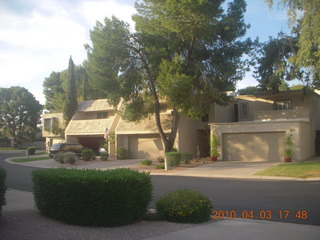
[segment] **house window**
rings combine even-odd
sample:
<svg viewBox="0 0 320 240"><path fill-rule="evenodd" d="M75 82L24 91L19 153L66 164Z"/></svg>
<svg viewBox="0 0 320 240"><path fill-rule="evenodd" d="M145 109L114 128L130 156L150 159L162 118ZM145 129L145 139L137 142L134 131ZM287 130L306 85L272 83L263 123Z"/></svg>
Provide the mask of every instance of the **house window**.
<svg viewBox="0 0 320 240"><path fill-rule="evenodd" d="M109 117L108 116L107 112L98 112L97 115L97 119L101 119Z"/></svg>
<svg viewBox="0 0 320 240"><path fill-rule="evenodd" d="M290 100L287 100L283 101L276 101L275 104L275 110L287 110L292 109L292 105Z"/></svg>
<svg viewBox="0 0 320 240"><path fill-rule="evenodd" d="M44 119L44 130L50 132L51 130L51 119L50 118L48 119Z"/></svg>
<svg viewBox="0 0 320 240"><path fill-rule="evenodd" d="M247 102L243 103L240 103L240 116L241 118L245 118L249 116L249 103Z"/></svg>
<svg viewBox="0 0 320 240"><path fill-rule="evenodd" d="M204 122L208 122L209 120L209 115L208 114L204 114L206 115L202 116L201 121Z"/></svg>

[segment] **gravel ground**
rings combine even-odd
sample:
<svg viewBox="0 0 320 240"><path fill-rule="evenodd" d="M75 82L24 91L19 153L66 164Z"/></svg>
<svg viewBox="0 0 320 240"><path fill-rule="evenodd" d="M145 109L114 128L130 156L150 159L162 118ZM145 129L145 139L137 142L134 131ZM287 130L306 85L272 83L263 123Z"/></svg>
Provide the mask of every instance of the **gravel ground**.
<svg viewBox="0 0 320 240"><path fill-rule="evenodd" d="M112 228L94 227L86 227L70 225L66 224L44 217L34 210L22 210L24 211L4 212L0 218L0 240L66 240L64 239L72 240L135 240L148 238L196 226L196 224L181 224L162 221L143 221L130 225Z"/></svg>

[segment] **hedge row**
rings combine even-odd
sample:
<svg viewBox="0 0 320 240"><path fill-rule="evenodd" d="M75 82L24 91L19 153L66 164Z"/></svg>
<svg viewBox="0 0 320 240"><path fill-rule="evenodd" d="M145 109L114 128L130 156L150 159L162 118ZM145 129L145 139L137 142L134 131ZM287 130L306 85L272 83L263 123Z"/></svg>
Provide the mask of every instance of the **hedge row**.
<svg viewBox="0 0 320 240"><path fill-rule="evenodd" d="M129 224L139 220L143 217L152 198L152 187L151 178L148 173L143 173L127 169L118 169L102 171L98 170L55 169L48 169L44 170L36 170L33 172L34 192L35 203L40 213L49 217L68 223L80 225L107 226L113 226Z"/></svg>
<svg viewBox="0 0 320 240"><path fill-rule="evenodd" d="M5 182L6 176L6 171L4 169L0 168L0 214L2 210L2 206L5 205L5 198L6 186Z"/></svg>

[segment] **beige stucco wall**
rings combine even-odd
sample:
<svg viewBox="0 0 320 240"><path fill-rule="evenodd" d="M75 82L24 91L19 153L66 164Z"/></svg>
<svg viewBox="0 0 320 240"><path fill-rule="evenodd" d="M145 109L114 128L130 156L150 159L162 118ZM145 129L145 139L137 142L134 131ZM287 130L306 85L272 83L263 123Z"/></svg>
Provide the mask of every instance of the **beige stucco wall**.
<svg viewBox="0 0 320 240"><path fill-rule="evenodd" d="M273 161L277 162L282 160L283 150L283 144L285 136L285 132L270 132L268 133L234 133L222 134L223 150L223 160L228 161Z"/></svg>
<svg viewBox="0 0 320 240"><path fill-rule="evenodd" d="M209 116L209 122L214 122L218 123L223 122L233 122L235 121L234 104L236 103L232 102L230 104L226 106L222 106L217 104L214 104L211 108L211 110Z"/></svg>
<svg viewBox="0 0 320 240"><path fill-rule="evenodd" d="M287 135L291 129L294 131L293 139L294 145L294 149L296 158L293 160L298 161L305 160L309 156L314 156L314 148L310 147L305 148L302 145L302 141L306 142L311 147L313 140L311 134L311 126L310 122L298 121L271 121L269 122L252 122L230 123L210 124L211 128L211 134L215 134L221 139L223 144L223 134L233 134L237 133L241 134L248 133L256 133L254 134L262 133L285 132ZM221 145L220 152L224 160L223 152L223 148L228 146Z"/></svg>
<svg viewBox="0 0 320 240"><path fill-rule="evenodd" d="M42 136L45 137L49 137L53 138L58 136L56 135L50 131L46 131L45 128L44 123L45 119L50 119L51 121L51 127L52 125L52 119L54 118L58 119L59 123L59 127L63 127L63 114L61 113L46 113L41 116L42 126Z"/></svg>

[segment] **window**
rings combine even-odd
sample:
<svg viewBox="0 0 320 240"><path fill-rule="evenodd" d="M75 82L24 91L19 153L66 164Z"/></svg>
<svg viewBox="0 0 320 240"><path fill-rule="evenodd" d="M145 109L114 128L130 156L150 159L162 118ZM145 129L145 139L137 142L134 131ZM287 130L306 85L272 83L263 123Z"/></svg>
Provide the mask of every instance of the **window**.
<svg viewBox="0 0 320 240"><path fill-rule="evenodd" d="M249 116L249 106L248 102L244 102L246 103L240 103L240 117L245 118Z"/></svg>
<svg viewBox="0 0 320 240"><path fill-rule="evenodd" d="M292 105L290 100L286 100L282 101L276 101L275 104L275 110L287 110L292 109Z"/></svg>
<svg viewBox="0 0 320 240"><path fill-rule="evenodd" d="M108 113L106 112L98 112L97 115L97 119L101 119L106 118L108 117Z"/></svg>
<svg viewBox="0 0 320 240"><path fill-rule="evenodd" d="M201 121L204 122L208 122L209 120L209 115L208 114L204 114L206 115L202 116Z"/></svg>
<svg viewBox="0 0 320 240"><path fill-rule="evenodd" d="M44 130L50 132L51 130L51 119L50 118L48 119L44 119Z"/></svg>

